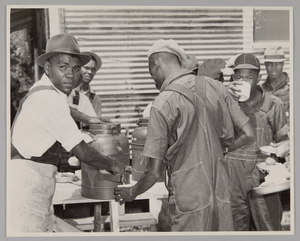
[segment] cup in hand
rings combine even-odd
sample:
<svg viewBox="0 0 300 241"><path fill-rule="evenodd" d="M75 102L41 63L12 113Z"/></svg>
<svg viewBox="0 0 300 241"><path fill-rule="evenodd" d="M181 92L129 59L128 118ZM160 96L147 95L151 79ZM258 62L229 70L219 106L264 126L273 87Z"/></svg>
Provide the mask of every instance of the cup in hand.
<svg viewBox="0 0 300 241"><path fill-rule="evenodd" d="M250 96L251 86L248 82L243 81L239 82L242 84L238 85L238 89L239 87L241 92L239 92L240 97L238 101L241 102L243 102L249 99Z"/></svg>

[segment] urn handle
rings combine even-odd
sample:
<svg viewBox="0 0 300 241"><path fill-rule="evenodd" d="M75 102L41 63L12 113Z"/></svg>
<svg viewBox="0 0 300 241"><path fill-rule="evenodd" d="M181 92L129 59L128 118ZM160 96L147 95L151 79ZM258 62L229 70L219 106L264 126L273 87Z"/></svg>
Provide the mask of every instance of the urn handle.
<svg viewBox="0 0 300 241"><path fill-rule="evenodd" d="M116 146L117 152L119 153L123 153L123 150L121 146Z"/></svg>

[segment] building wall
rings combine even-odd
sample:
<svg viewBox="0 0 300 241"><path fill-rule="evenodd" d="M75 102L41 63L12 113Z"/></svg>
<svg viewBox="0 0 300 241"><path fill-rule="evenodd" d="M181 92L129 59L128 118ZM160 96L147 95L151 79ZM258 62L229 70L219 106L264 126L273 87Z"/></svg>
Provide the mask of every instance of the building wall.
<svg viewBox="0 0 300 241"><path fill-rule="evenodd" d="M129 128L131 133L146 106L157 96L158 92L149 74L147 62L147 52L150 46L158 39L173 39L185 49L186 53L196 55L200 65L205 59L214 58L220 58L227 60L231 57L243 52L252 52L262 59L264 50L269 43L253 44L253 8L224 8L166 7L116 7L118 6L87 8L81 6L61 9L52 11L55 17L51 22L51 12L50 13L50 32L51 36L60 32L70 33L75 36L82 50L89 50L98 54L103 59L103 65L96 75L92 83L92 87L103 100L103 115ZM285 43L284 48L288 58L290 53L289 45ZM262 63L262 80L266 77L264 66ZM285 66L285 71L290 72L289 61ZM224 77L228 80L229 76Z"/></svg>

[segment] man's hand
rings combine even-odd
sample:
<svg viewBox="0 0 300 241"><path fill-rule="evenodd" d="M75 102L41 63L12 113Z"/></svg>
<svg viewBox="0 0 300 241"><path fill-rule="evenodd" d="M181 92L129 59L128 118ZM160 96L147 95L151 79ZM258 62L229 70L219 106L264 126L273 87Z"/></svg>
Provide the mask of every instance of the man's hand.
<svg viewBox="0 0 300 241"><path fill-rule="evenodd" d="M116 197L115 198L116 201L120 203L120 205L124 204L126 202L130 202L132 201L137 197L132 194L132 187L116 187L114 193Z"/></svg>
<svg viewBox="0 0 300 241"><path fill-rule="evenodd" d="M91 117L89 120L89 124L103 124L112 122L109 120L111 119L105 118Z"/></svg>
<svg viewBox="0 0 300 241"><path fill-rule="evenodd" d="M238 101L240 97L241 88L240 90L239 85L243 85L242 82L243 81L232 81L234 82L230 82L227 86L228 87L226 87L228 91L236 101Z"/></svg>
<svg viewBox="0 0 300 241"><path fill-rule="evenodd" d="M97 117L92 117L89 119L89 123L87 124L99 124L104 123Z"/></svg>
<svg viewBox="0 0 300 241"><path fill-rule="evenodd" d="M102 123L109 123L112 121L108 118L101 117L100 120Z"/></svg>
<svg viewBox="0 0 300 241"><path fill-rule="evenodd" d="M114 175L118 174L119 175L123 176L125 175L125 171L126 167L123 163L115 161L114 160L114 164L110 167L105 169L107 170L105 171L107 171Z"/></svg>

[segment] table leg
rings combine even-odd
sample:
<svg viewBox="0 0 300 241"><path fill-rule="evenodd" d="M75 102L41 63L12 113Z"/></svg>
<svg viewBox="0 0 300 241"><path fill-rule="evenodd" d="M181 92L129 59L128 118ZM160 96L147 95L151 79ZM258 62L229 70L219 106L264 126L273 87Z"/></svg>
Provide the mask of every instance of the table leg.
<svg viewBox="0 0 300 241"><path fill-rule="evenodd" d="M119 232L119 203L114 200L113 200L109 202L110 216L110 222L111 232Z"/></svg>
<svg viewBox="0 0 300 241"><path fill-rule="evenodd" d="M103 232L104 230L104 223L101 222L101 213L102 207L101 203L95 203L94 206L94 232Z"/></svg>

